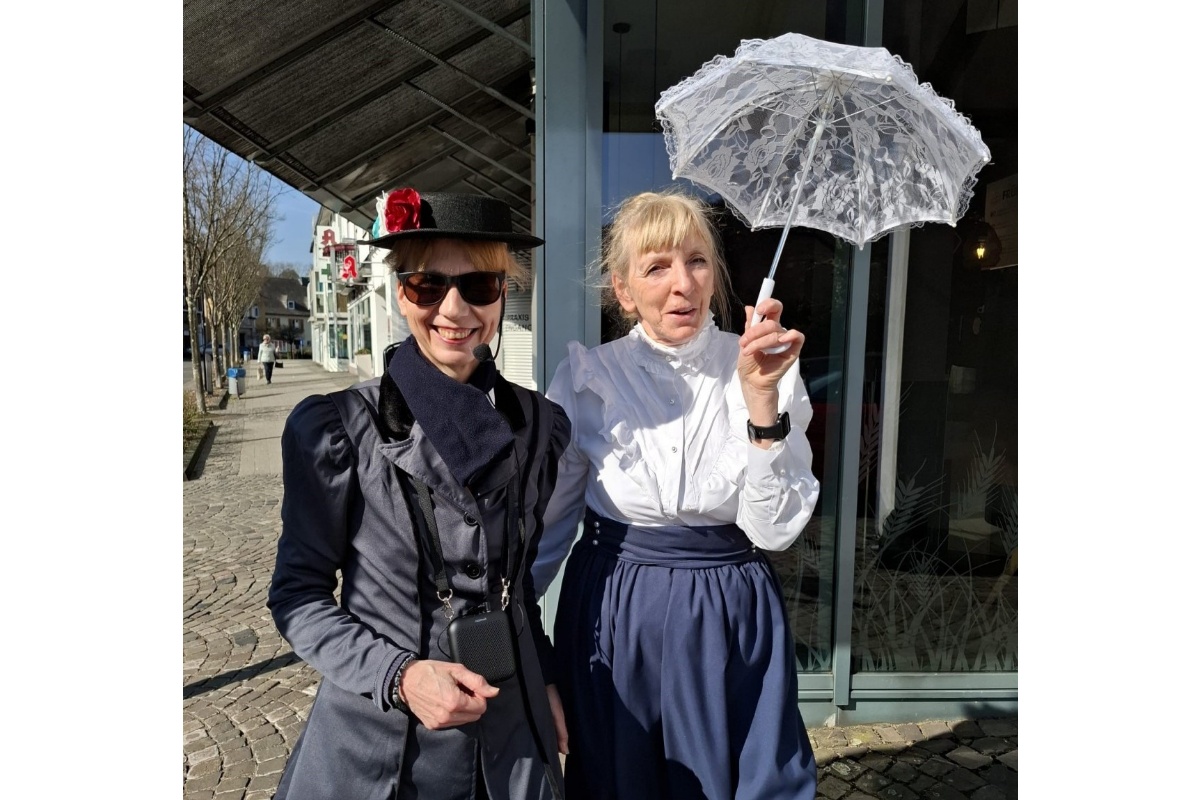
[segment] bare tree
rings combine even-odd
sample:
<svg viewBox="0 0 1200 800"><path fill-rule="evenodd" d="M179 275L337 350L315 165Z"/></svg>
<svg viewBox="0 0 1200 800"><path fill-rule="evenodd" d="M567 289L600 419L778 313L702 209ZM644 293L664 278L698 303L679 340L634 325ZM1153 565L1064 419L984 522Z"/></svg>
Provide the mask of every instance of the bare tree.
<svg viewBox="0 0 1200 800"><path fill-rule="evenodd" d="M190 337L192 342L193 378L198 389L204 385L200 372L203 361L203 351L200 345L198 313L212 273L239 247L245 247L255 232L268 228L274 201L281 189L273 189L268 174L238 158L185 125L183 148L183 268ZM207 413L205 393L197 390L197 401L201 413ZM207 330L214 331L213 323L208 323Z"/></svg>
<svg viewBox="0 0 1200 800"><path fill-rule="evenodd" d="M223 357L220 361L218 374L224 376L225 368L233 364L232 356L236 351L236 329L257 297L269 274L262 262L262 256L270 239L265 221L255 230L250 231L246 239L226 252L225 257L216 262L208 276L206 292L213 326L219 332Z"/></svg>

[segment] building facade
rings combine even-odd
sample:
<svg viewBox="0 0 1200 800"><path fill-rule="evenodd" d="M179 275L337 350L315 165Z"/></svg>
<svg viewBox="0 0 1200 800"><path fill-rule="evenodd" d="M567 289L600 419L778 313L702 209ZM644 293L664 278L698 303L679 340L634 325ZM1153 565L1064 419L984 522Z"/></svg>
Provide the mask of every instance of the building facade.
<svg viewBox="0 0 1200 800"><path fill-rule="evenodd" d="M258 346L264 335L269 334L275 342L281 358L297 357L308 352L311 347L311 331L307 279L273 276L267 278L254 303L248 311L238 331L238 352L250 351L252 358L256 356Z"/></svg>

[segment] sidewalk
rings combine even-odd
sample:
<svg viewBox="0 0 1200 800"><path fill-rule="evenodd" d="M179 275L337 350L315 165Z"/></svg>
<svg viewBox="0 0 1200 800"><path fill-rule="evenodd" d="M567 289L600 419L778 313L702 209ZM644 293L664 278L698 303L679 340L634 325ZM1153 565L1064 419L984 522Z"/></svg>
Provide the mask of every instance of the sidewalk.
<svg viewBox="0 0 1200 800"><path fill-rule="evenodd" d="M231 394L224 409L213 411L217 434L194 479L183 483L184 540L183 611L183 764L185 800L268 800L273 794L286 759L301 732L317 687L317 675L295 656L276 631L265 604L280 526L279 509L282 492L279 438L288 413L302 398L350 386L358 379L346 373L328 373L310 361L296 359L275 370L271 386L256 378L256 364L251 361L243 397ZM818 797L834 800L919 800L1003 800L1017 797L1017 719L983 720L941 720L899 725L873 725L808 729L819 767Z"/></svg>

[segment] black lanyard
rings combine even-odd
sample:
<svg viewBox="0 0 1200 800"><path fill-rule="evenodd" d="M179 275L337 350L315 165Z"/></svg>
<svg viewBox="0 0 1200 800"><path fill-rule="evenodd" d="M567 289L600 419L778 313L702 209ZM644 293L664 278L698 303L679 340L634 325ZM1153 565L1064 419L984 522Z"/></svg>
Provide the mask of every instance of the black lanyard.
<svg viewBox="0 0 1200 800"><path fill-rule="evenodd" d="M453 593L446 575L444 557L429 488L420 480L397 467L396 472L411 510L411 493L415 491L421 515L412 514L422 537L434 571L434 579L438 599L443 603L445 617L450 620L455 616L450 603ZM505 569L501 576L501 609L506 610L510 600L510 590L517 552L523 551L525 536L524 520L520 518L518 502L521 470L514 464L514 474L508 485L505 533L502 548L506 557ZM517 548L511 547L515 540ZM484 533L486 541L486 527Z"/></svg>

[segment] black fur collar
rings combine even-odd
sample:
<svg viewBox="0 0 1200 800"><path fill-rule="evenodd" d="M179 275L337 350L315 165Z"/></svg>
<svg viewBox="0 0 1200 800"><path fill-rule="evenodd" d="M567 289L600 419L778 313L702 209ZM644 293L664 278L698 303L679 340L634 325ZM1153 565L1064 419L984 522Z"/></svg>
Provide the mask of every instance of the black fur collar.
<svg viewBox="0 0 1200 800"><path fill-rule="evenodd" d="M381 379L378 409L383 432L389 440L402 440L409 437L415 418L394 379L387 373L386 367L399 344L391 344L385 352L385 371ZM526 420L514 387L501 375L497 375L494 391L497 410L507 419L514 433L525 427Z"/></svg>

